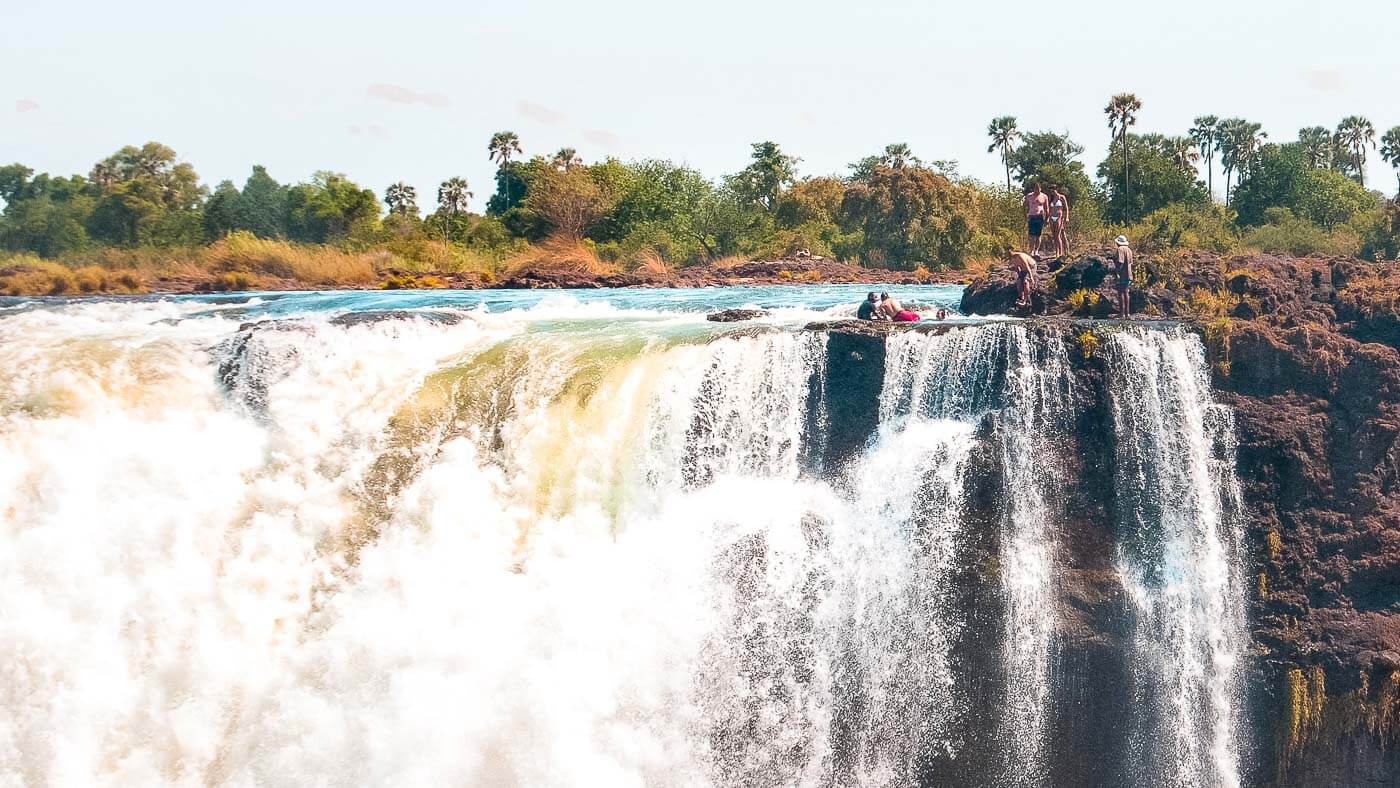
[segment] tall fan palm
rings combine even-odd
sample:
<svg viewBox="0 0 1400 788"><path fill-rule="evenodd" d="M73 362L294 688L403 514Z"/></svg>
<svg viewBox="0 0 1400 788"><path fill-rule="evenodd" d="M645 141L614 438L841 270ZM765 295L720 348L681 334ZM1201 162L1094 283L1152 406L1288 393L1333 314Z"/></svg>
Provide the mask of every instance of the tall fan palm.
<svg viewBox="0 0 1400 788"><path fill-rule="evenodd" d="M1369 145L1372 149L1376 147L1374 125L1367 119L1360 116L1348 116L1338 126L1337 137L1349 154L1359 183L1365 185L1364 168L1366 159L1365 148Z"/></svg>
<svg viewBox="0 0 1400 788"><path fill-rule="evenodd" d="M897 169L902 168L912 160L917 163L917 159L913 156L912 151L909 145L905 143L894 143L886 146L884 153L885 162L892 168Z"/></svg>
<svg viewBox="0 0 1400 788"><path fill-rule="evenodd" d="M574 148L568 147L563 147L556 152L552 159L552 164L558 169L570 169L583 163L582 159Z"/></svg>
<svg viewBox="0 0 1400 788"><path fill-rule="evenodd" d="M460 177L453 177L441 183L437 195L439 210L441 214L455 218L466 212L473 194L468 188L468 184L466 180ZM444 238L450 241L449 223L443 221Z"/></svg>
<svg viewBox="0 0 1400 788"><path fill-rule="evenodd" d="M407 215L417 211L415 188L402 182L398 182L388 187L385 194L385 201L389 208L391 213L399 215Z"/></svg>
<svg viewBox="0 0 1400 788"><path fill-rule="evenodd" d="M1197 149L1195 140L1190 137L1178 137L1167 138L1163 144L1163 151L1182 172L1189 176L1194 181L1197 176L1195 164L1201 160L1201 154Z"/></svg>
<svg viewBox="0 0 1400 788"><path fill-rule="evenodd" d="M103 192L110 188L114 184L118 177L115 168L110 164L106 162L98 162L91 170L89 178L92 182L97 184Z"/></svg>
<svg viewBox="0 0 1400 788"><path fill-rule="evenodd" d="M1213 163L1216 150L1216 134L1219 118L1213 115L1208 115L1195 118L1194 124L1188 132L1191 138L1195 143L1206 165L1208 193L1213 194Z"/></svg>
<svg viewBox="0 0 1400 788"><path fill-rule="evenodd" d="M1325 127L1316 126L1299 129L1298 140L1311 168L1330 169L1332 165L1332 158L1334 147L1331 133Z"/></svg>
<svg viewBox="0 0 1400 788"><path fill-rule="evenodd" d="M489 159L498 163L498 167L503 170L507 168L510 161L515 154L523 153L518 136L512 131L502 131L493 134L488 144ZM504 185L506 189L506 205L511 204L510 179L508 175L504 179Z"/></svg>
<svg viewBox="0 0 1400 788"><path fill-rule="evenodd" d="M1235 118L1220 122L1220 145L1222 157L1222 167L1227 175L1226 192L1226 205L1230 204L1230 174L1237 171L1240 182L1246 177L1256 162L1267 135L1260 124Z"/></svg>
<svg viewBox="0 0 1400 788"><path fill-rule="evenodd" d="M1379 155L1396 170L1397 178L1397 187L1400 188L1400 126L1395 126L1388 130L1381 139L1382 145ZM1397 200L1400 200L1400 191L1397 190Z"/></svg>
<svg viewBox="0 0 1400 788"><path fill-rule="evenodd" d="M1108 118L1108 122L1112 135L1119 137L1124 157L1124 182L1126 199L1131 200L1130 173L1130 153L1126 136L1128 128L1136 123L1136 113L1141 109L1142 103L1133 93L1113 95L1104 110Z"/></svg>
<svg viewBox="0 0 1400 788"><path fill-rule="evenodd" d="M1020 136L1016 118L1011 116L1002 116L992 120L987 128L987 132L992 141L987 150L988 153L999 152L1005 168L1008 193L1012 190L1011 183L1009 157L1015 149L1015 145Z"/></svg>

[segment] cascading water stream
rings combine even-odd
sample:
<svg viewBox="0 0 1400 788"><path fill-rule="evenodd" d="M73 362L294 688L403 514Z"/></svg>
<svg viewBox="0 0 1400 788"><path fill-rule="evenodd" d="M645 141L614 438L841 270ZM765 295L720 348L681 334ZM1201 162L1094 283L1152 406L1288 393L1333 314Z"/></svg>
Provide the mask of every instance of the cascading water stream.
<svg viewBox="0 0 1400 788"><path fill-rule="evenodd" d="M1247 646L1241 566L1242 532L1238 486L1234 473L1233 427L1229 411L1211 402L1203 348L1197 338L1178 329L1114 333L1110 341L1109 386L1117 446L1115 488L1120 525L1121 566L1136 617L1134 666L1137 688L1136 771L1127 777L1144 786L1239 786L1239 666Z"/></svg>
<svg viewBox="0 0 1400 788"><path fill-rule="evenodd" d="M1050 689L1050 664L1053 624L1054 528L1057 514L1053 497L1061 481L1048 443L1063 439L1064 420L1070 401L1070 372L1065 349L1058 336L1035 337L1022 327L994 324L933 335L905 334L892 337L880 412L888 420L905 414L926 418L958 418L970 423L988 414L994 418L1003 477L1000 544L1001 576L1005 603L1004 656L1005 687L1002 716L1006 782L1018 785L1038 784L1044 780L1046 717Z"/></svg>

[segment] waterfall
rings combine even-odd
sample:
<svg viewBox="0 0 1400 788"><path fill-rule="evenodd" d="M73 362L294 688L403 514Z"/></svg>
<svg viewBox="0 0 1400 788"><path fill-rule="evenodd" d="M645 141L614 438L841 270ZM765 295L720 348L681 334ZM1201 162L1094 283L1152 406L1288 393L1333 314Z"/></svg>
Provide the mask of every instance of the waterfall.
<svg viewBox="0 0 1400 788"><path fill-rule="evenodd" d="M1211 402L1203 348L1197 338L1178 329L1114 333L1111 339L1109 368L1117 467L1114 480L1120 528L1121 566L1136 618L1133 663L1137 687L1136 772L1131 777L1141 784L1177 786L1238 786L1239 665L1247 642L1241 562L1242 528L1237 481L1233 471L1233 427L1229 410Z"/></svg>
<svg viewBox="0 0 1400 788"><path fill-rule="evenodd" d="M559 301L538 314L461 311L331 316L289 312L261 322L169 301L43 307L0 317L0 595L8 604L0 650L0 784L323 784L916 785L1047 785L1064 755L1055 716L1068 487L1082 483L1061 460L1076 448L1080 361L1059 328L1007 322L869 337L859 364L883 362L864 398L828 412L829 371L853 357L823 331L721 328L665 312L622 316ZM1237 682L1245 642L1238 503L1229 412L1211 402L1199 342L1185 332L1142 329L1109 333L1102 366L1113 430L1112 532L1134 622L1129 643L1135 725L1122 783L1234 786L1242 743ZM821 447L851 425L832 422L862 407L870 425L828 466Z"/></svg>
<svg viewBox="0 0 1400 788"><path fill-rule="evenodd" d="M934 335L904 334L893 337L880 411L887 420L906 414L972 420L988 415L995 423L1002 474L1000 553L1004 615L1005 685L1002 720L1006 778L1012 784L1037 784L1044 780L1046 723L1053 624L1054 528L1057 514L1054 497L1060 483L1051 443L1065 439L1065 417L1070 401L1070 372L1064 345L1058 336L1034 336L1023 327L993 324Z"/></svg>

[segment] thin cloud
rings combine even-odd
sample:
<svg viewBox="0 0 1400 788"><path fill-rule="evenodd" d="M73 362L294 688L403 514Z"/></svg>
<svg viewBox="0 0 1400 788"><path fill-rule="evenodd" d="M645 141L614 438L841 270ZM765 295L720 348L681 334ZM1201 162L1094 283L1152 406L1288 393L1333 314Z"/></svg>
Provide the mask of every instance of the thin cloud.
<svg viewBox="0 0 1400 788"><path fill-rule="evenodd" d="M516 110L522 115L533 120L550 125L559 125L565 122L567 118L564 114L550 108L528 101L522 101L516 103Z"/></svg>
<svg viewBox="0 0 1400 788"><path fill-rule="evenodd" d="M450 101L446 95L435 93L422 93L402 86L384 83L370 84L367 91L370 96L392 103L424 105L438 107L445 107L450 105Z"/></svg>
<svg viewBox="0 0 1400 788"><path fill-rule="evenodd" d="M40 106L37 102L27 99L20 99L16 101L15 108L17 112L22 113L38 110Z"/></svg>
<svg viewBox="0 0 1400 788"><path fill-rule="evenodd" d="M617 148L622 144L623 140L620 136L603 130L592 129L581 132L584 139L597 145L607 148Z"/></svg>
<svg viewBox="0 0 1400 788"><path fill-rule="evenodd" d="M1312 89L1323 92L1336 92L1342 90L1345 86L1345 76L1341 70L1333 69L1315 69L1302 72L1302 77L1305 84Z"/></svg>

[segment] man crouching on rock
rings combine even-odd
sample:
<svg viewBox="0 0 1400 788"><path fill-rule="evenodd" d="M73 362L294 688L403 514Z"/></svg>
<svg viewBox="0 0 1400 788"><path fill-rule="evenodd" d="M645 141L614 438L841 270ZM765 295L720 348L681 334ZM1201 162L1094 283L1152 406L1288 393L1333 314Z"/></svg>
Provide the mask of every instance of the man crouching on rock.
<svg viewBox="0 0 1400 788"><path fill-rule="evenodd" d="M1011 252L1005 260L1011 264L1017 275L1017 299L1015 306L1020 307L1029 306L1031 302L1031 292L1034 284L1036 272L1036 261L1032 256L1023 252Z"/></svg>

